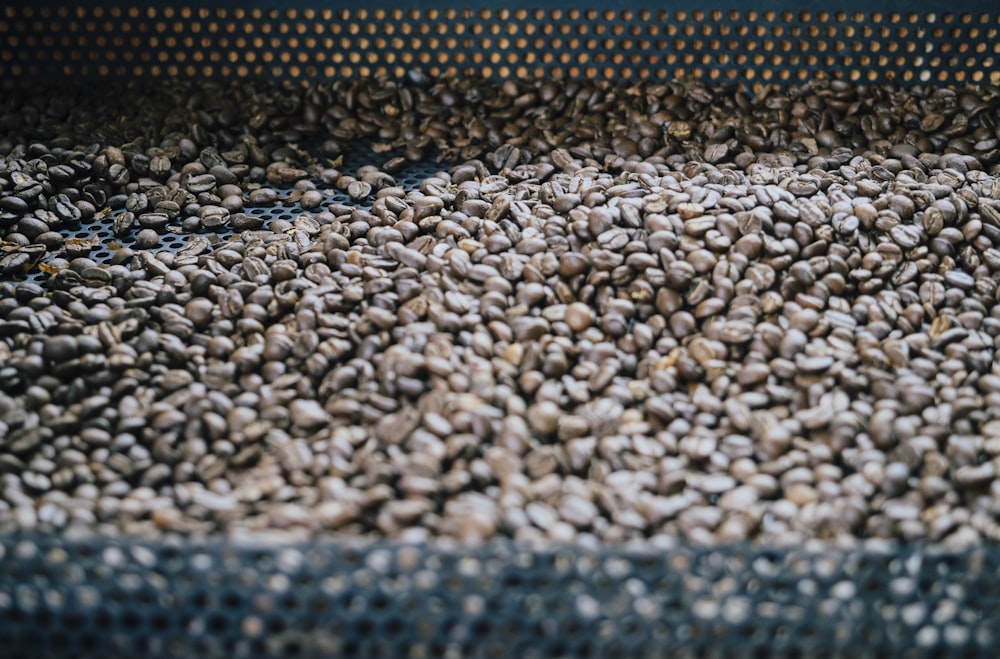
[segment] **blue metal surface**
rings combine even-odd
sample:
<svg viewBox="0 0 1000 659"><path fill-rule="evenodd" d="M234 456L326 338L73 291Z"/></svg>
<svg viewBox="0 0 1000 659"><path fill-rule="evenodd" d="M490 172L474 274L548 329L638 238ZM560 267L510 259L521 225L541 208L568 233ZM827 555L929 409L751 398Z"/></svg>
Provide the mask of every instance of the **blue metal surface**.
<svg viewBox="0 0 1000 659"><path fill-rule="evenodd" d="M182 543L63 539L27 536L0 538L0 639L7 657L197 656L201 657L404 656L519 657L888 657L997 657L1000 623L1000 553L986 549L943 555L919 546L822 549L733 547L709 548L671 547L593 551L579 547L554 547L540 551L503 541L479 547L320 542L297 546L194 541Z"/></svg>

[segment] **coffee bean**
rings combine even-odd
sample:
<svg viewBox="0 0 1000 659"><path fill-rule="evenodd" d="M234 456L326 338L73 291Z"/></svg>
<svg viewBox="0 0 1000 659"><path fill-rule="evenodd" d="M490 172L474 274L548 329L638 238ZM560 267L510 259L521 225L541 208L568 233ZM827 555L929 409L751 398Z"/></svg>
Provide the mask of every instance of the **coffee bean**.
<svg viewBox="0 0 1000 659"><path fill-rule="evenodd" d="M960 542L974 508L995 479L988 454L1000 384L991 369L1000 215L986 105L970 90L961 119L929 92L819 81L751 103L699 82L664 88L644 82L624 96L616 83L508 82L405 81L390 85L374 79L326 87L280 87L244 81L227 94L212 83L176 83L153 103L130 91L131 117L91 99L76 128L39 115L35 143L2 157L2 271L20 278L42 263L47 286L0 284L0 381L0 426L13 448L0 468L20 479L1 504L24 510L23 525L132 528L143 519L144 533L234 531L248 522L290 534L336 527L346 534L485 539L495 536L616 543L659 533L701 543L867 535ZM376 167L320 166L302 147L317 130L330 135L317 153L336 160L375 129L383 141L409 145L392 170L437 148L442 170L411 189ZM59 233L91 216L108 223L125 246L104 266L92 241ZM101 501L89 522L40 499L53 490ZM42 142L90 144L97 128L106 147L63 152ZM153 505L153 488L170 488L178 501ZM537 124L557 105L559 122L541 132ZM207 232L179 246L172 232ZM322 207L328 193L352 198ZM912 107L926 108L900 132ZM145 136L126 145L122 133Z"/></svg>
<svg viewBox="0 0 1000 659"><path fill-rule="evenodd" d="M56 362L65 362L77 356L78 352L77 342L74 337L65 335L56 335L45 340L42 354L45 359Z"/></svg>
<svg viewBox="0 0 1000 659"><path fill-rule="evenodd" d="M143 229L156 230L165 228L169 221L168 215L164 213L152 212L148 213L143 213L137 216L138 223Z"/></svg>
<svg viewBox="0 0 1000 659"><path fill-rule="evenodd" d="M142 230L137 233L135 241L136 247L143 249L148 249L157 245L159 241L159 236L156 231L147 228Z"/></svg>
<svg viewBox="0 0 1000 659"><path fill-rule="evenodd" d="M567 306L564 313L564 320L571 329L576 332L581 332L592 325L593 319L593 314L589 306L582 303L574 303Z"/></svg>
<svg viewBox="0 0 1000 659"><path fill-rule="evenodd" d="M265 206L273 204L277 201L278 195L277 191L271 188L260 188L251 191L248 195L248 200L251 205L258 205Z"/></svg>

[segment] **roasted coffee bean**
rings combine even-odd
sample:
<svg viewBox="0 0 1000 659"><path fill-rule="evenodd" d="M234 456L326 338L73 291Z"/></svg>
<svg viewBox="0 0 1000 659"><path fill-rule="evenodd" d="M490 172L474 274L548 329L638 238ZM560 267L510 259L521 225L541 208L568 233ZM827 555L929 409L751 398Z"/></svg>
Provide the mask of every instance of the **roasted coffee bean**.
<svg viewBox="0 0 1000 659"><path fill-rule="evenodd" d="M157 230L165 228L169 221L168 215L164 213L154 212L144 213L137 216L138 224L144 229Z"/></svg>
<svg viewBox="0 0 1000 659"><path fill-rule="evenodd" d="M136 234L135 243L136 247L143 249L148 249L157 245L159 241L159 235L156 231L146 228L140 231Z"/></svg>
<svg viewBox="0 0 1000 659"><path fill-rule="evenodd" d="M278 197L277 191L271 188L259 188L251 191L248 195L248 200L251 205L270 205L276 202Z"/></svg>
<svg viewBox="0 0 1000 659"><path fill-rule="evenodd" d="M0 161L0 433L8 442L0 457L0 526L184 533L266 528L283 532L487 539L493 536L614 543L660 534L704 543L738 541L960 538L997 484L992 456L1000 429L1000 378L992 372L1000 246L1000 187L995 180L995 126L983 91L918 90L821 80L753 99L702 83L640 83L625 90L614 82L423 80L374 79L311 86L171 81L153 101L129 90L112 104L82 94L80 127L41 114L22 145L13 136ZM76 233L91 216L118 236L111 265L100 262L108 246ZM418 182L388 174L434 151L441 171ZM399 147L383 168L355 164L354 143L372 139L379 154ZM94 512L76 519L45 497L54 491ZM304 147L323 134L317 154ZM996 526L977 525L979 540Z"/></svg>

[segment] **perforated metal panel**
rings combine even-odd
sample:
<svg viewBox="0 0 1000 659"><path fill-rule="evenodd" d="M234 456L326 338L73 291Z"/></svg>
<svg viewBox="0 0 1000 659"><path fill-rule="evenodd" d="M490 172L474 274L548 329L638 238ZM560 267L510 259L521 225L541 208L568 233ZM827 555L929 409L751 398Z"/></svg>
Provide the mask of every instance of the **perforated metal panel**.
<svg viewBox="0 0 1000 659"><path fill-rule="evenodd" d="M864 551L665 547L597 553L578 548L526 549L500 543L475 549L374 544L318 544L294 547L96 542L24 537L0 541L0 584L7 586L0 595L0 644L15 651L6 657L207 656L592 657L832 657L993 657L1000 623L1000 565L995 551L938 556L915 548Z"/></svg>
<svg viewBox="0 0 1000 659"><path fill-rule="evenodd" d="M818 75L834 75L857 81L1000 83L1000 18L990 2L935 3L847 2L802 8L778 2L708 4L686 0L666 7L642 3L609 5L605 3L492 3L479 0L458 5L410 3L405 6L299 2L259 3L214 2L197 8L158 2L136 4L98 3L16 3L0 11L0 78L54 76L143 77L273 77L299 79L403 74L415 68L432 75L630 79L687 77L744 82L803 81Z"/></svg>
<svg viewBox="0 0 1000 659"><path fill-rule="evenodd" d="M114 220L126 210L119 206L103 217L92 217L78 223L62 232L66 238L96 241L96 245L87 256L98 263L110 263L116 250L122 246L132 246L140 229L138 224L120 236L115 234ZM242 210L247 215L262 220L261 228L266 229L274 219L292 220L306 211L295 201L288 199L293 186L268 185L278 193L279 203L275 205L261 206L249 205ZM441 168L432 158L418 162L407 162L405 168L394 176L395 183L407 191L416 188L422 180L432 175ZM360 167L377 162L384 162L401 154L399 149L376 154L366 144L356 144L347 153L343 165L346 171L356 171ZM320 208L325 208L331 204L343 204L367 210L371 207L372 197L360 200L352 200L345 192L314 179L317 189L324 195ZM189 235L160 230L160 239L155 248L171 251L179 249L188 243ZM35 267L22 279L42 284L50 277L44 270ZM218 239L225 240L239 232L231 225L227 225L213 232ZM51 254L41 262L51 261L56 255Z"/></svg>

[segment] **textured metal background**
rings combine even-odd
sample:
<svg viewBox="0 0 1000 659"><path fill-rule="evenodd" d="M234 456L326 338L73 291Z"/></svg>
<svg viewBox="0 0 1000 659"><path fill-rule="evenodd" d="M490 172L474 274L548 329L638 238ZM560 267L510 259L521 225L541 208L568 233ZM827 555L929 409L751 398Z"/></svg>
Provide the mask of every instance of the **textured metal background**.
<svg viewBox="0 0 1000 659"><path fill-rule="evenodd" d="M931 554L913 546L881 551L670 547L594 552L579 548L521 549L504 542L473 549L377 544L318 543L305 546L247 546L218 543L66 541L50 537L0 538L0 644L6 657L293 657L298 656L503 657L996 657L1000 642L1000 556L994 551L974 551L957 555Z"/></svg>
<svg viewBox="0 0 1000 659"><path fill-rule="evenodd" d="M1000 12L993 1L970 0L948 3L851 0L819 4L766 1L720 4L683 0L666 4L582 1L571 3L488 2L481 0L448 5L426 2L384 3L318 2L200 2L194 6L160 1L120 4L116 2L70 3L17 0L0 10L0 79L12 82L64 77L267 77L307 79L385 74L398 76L414 68L435 75L471 74L492 77L559 77L625 79L685 77L750 83L802 81L821 74L861 81L1000 83Z"/></svg>

